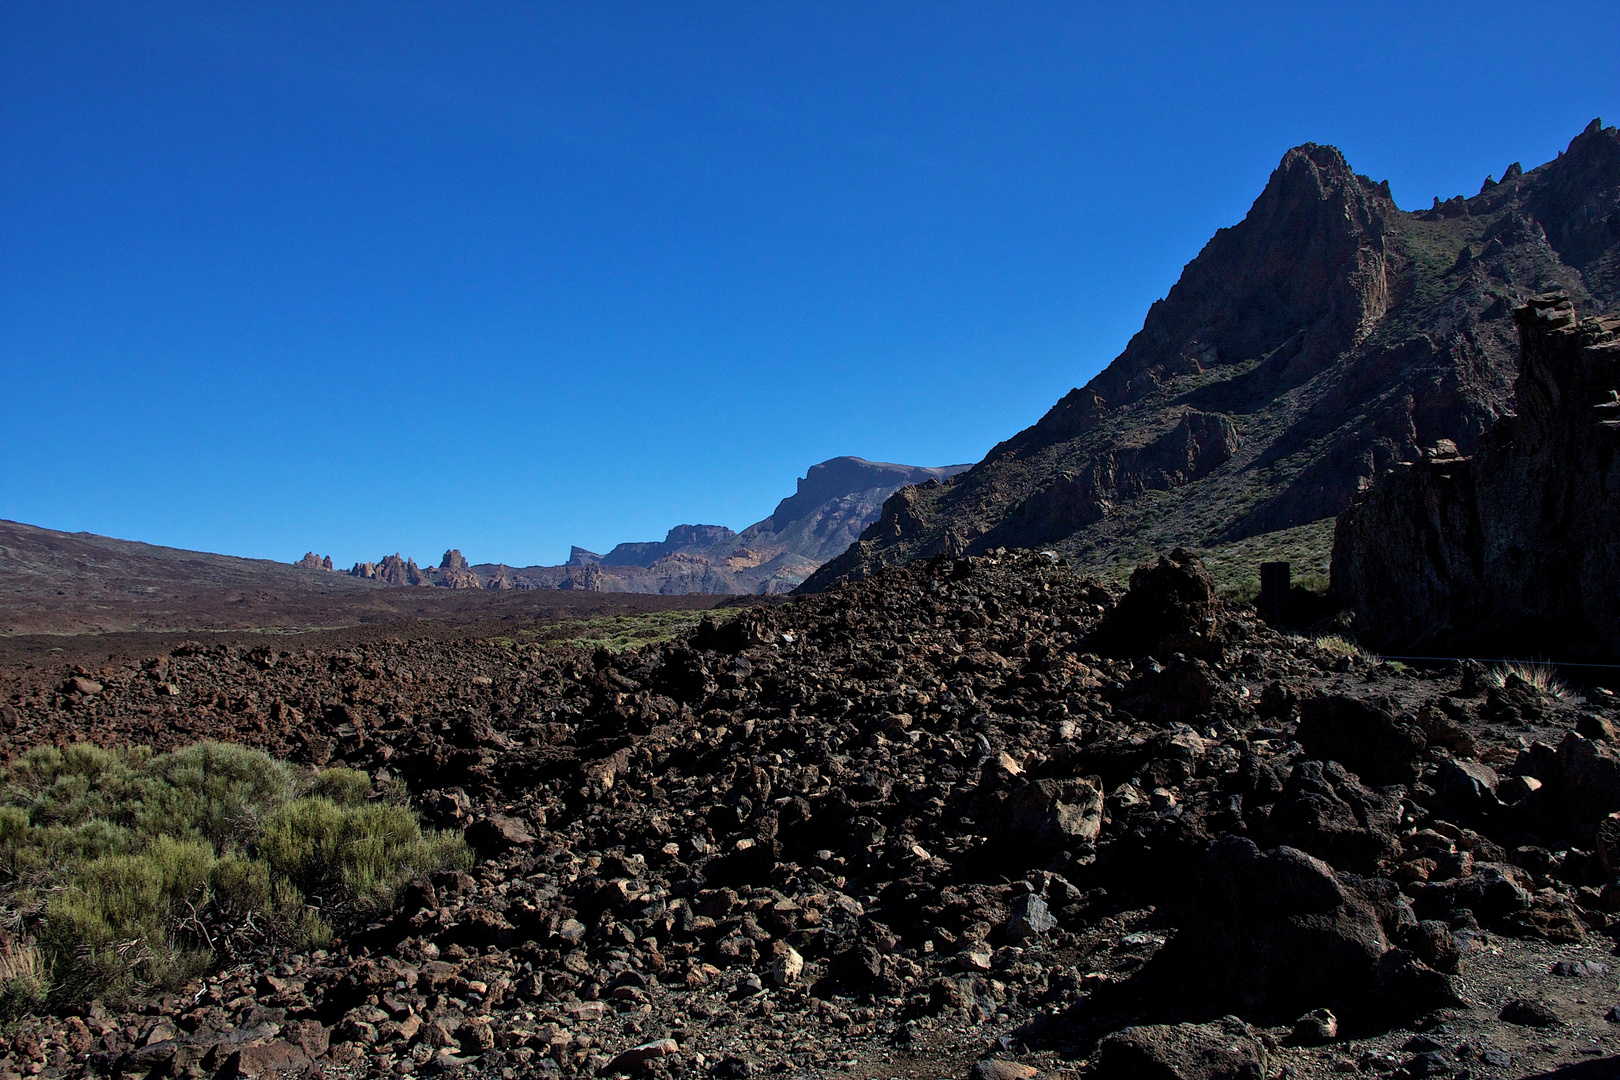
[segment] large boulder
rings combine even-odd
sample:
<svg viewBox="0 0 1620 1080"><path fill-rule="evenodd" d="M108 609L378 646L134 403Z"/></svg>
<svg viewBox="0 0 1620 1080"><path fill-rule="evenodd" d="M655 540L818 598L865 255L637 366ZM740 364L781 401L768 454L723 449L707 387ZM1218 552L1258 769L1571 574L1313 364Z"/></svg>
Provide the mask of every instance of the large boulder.
<svg viewBox="0 0 1620 1080"><path fill-rule="evenodd" d="M1371 785L1413 784L1420 774L1426 739L1420 727L1397 720L1388 700L1364 700L1344 695L1322 694L1305 701L1296 737L1313 758L1339 762Z"/></svg>
<svg viewBox="0 0 1620 1080"><path fill-rule="evenodd" d="M1275 842L1297 848L1323 859L1339 869L1365 873L1374 872L1382 861L1393 859L1400 850L1395 834L1400 822L1401 804L1393 790L1370 790L1338 763L1308 760L1295 765L1268 817L1267 832Z"/></svg>
<svg viewBox="0 0 1620 1080"><path fill-rule="evenodd" d="M1216 598L1213 582L1199 557L1179 547L1150 566L1139 566L1132 574L1129 590L1116 606L1108 612L1092 636L1092 645L1101 653L1118 656L1133 656L1170 650L1160 648L1167 642L1182 646L1180 651L1197 652L1199 645L1207 643L1215 627Z"/></svg>
<svg viewBox="0 0 1620 1080"><path fill-rule="evenodd" d="M1588 739L1571 731L1557 746L1555 788L1570 816L1576 821L1587 822L1599 820L1620 809L1620 756L1612 746Z"/></svg>
<svg viewBox="0 0 1620 1080"><path fill-rule="evenodd" d="M1001 807L1002 822L1001 835L1009 842L1052 849L1073 849L1076 845L1093 842L1101 830L1102 794L1093 783L1084 779L1053 780L1046 779L1027 783L1015 790Z"/></svg>
<svg viewBox="0 0 1620 1080"><path fill-rule="evenodd" d="M1390 947L1378 909L1365 897L1348 886L1328 864L1294 848L1282 847L1263 852L1250 839L1227 835L1214 843L1194 871L1191 898L1174 939L1157 957L1156 967L1182 986L1194 1001L1242 1012L1296 1015L1307 1008L1332 1004L1372 989L1380 958Z"/></svg>
<svg viewBox="0 0 1620 1080"><path fill-rule="evenodd" d="M1137 1026L1111 1033L1101 1041L1093 1058L1093 1080L1264 1080L1270 1075L1268 1050L1248 1026L1236 1017L1226 1017L1216 1023Z"/></svg>
<svg viewBox="0 0 1620 1080"><path fill-rule="evenodd" d="M1497 926L1502 920L1529 909L1533 902L1530 883L1524 871L1511 865L1480 862L1473 865L1471 874L1448 881L1425 884L1416 894L1412 905L1420 919L1445 919L1453 910L1471 911L1481 923Z"/></svg>

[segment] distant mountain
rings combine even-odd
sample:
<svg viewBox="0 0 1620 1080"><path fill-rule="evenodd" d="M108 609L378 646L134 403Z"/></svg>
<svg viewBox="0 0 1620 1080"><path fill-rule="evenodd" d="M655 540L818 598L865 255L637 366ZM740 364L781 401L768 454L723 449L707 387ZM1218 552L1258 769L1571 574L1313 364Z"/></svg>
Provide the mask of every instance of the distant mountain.
<svg viewBox="0 0 1620 1080"><path fill-rule="evenodd" d="M735 538L737 534L728 527L715 525L679 525L669 531L664 542L622 542L596 561L601 565L649 567L660 559L677 553L715 547Z"/></svg>
<svg viewBox="0 0 1620 1080"><path fill-rule="evenodd" d="M391 585L415 585L457 588L583 590L673 595L698 593L731 594L785 593L796 587L825 560L844 551L878 516L886 499L903 486L943 482L968 467L964 465L930 468L869 461L856 457L837 457L811 467L793 495L781 500L771 516L738 533L719 525L683 524L671 528L663 541L621 543L604 555L575 546L566 565L515 568L499 564L467 565L459 551L447 551L439 567L424 569L396 554L375 563L357 564L351 575ZM306 556L305 565L319 565L319 560Z"/></svg>
<svg viewBox="0 0 1620 1080"><path fill-rule="evenodd" d="M1385 468L1448 439L1465 455L1510 402L1518 346L1511 310L1529 295L1557 290L1584 312L1610 312L1620 297L1620 133L1595 121L1557 159L1527 173L1515 162L1471 199L1460 196L1413 214L1396 208L1387 185L1355 174L1337 149L1310 143L1288 151L1242 223L1219 231L1148 315L1122 354L1088 384L1064 397L1039 422L995 447L983 461L942 485L902 488L852 548L824 564L803 586L806 592L940 552L958 555L1005 547L1055 547L1084 567L1100 569L1174 546L1243 545L1251 560L1276 552L1300 552L1325 570L1334 517Z"/></svg>

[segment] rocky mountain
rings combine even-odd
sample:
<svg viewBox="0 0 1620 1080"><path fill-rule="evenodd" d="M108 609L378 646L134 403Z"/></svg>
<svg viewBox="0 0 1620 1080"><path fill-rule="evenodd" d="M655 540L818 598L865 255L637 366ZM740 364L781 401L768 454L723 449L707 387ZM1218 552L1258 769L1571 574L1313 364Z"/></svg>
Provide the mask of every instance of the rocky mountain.
<svg viewBox="0 0 1620 1080"><path fill-rule="evenodd" d="M1356 174L1335 147L1308 144L1288 151L1242 223L1216 233L1164 299L1154 304L1124 352L1088 384L1064 397L1039 422L995 447L978 465L945 483L901 489L852 549L822 566L804 585L810 591L935 553L960 555L1007 547L1053 547L1094 570L1127 565L1158 547L1243 545L1255 561L1269 552L1300 552L1325 569L1334 519L1382 470L1446 439L1471 454L1482 433L1510 407L1517 343L1511 311L1529 295L1559 290L1584 311L1602 314L1620 298L1620 132L1595 120L1557 159L1525 173L1516 162L1472 197L1459 196L1417 213L1397 208L1387 185Z"/></svg>
<svg viewBox="0 0 1620 1080"><path fill-rule="evenodd" d="M1339 518L1334 547L1332 591L1354 611L1357 637L1382 649L1421 650L1437 647L1491 654L1612 657L1620 654L1620 614L1613 601L1615 583L1620 580L1620 470L1620 316L1581 318L1567 296L1552 294L1533 298L1515 313L1522 337L1521 372L1515 387L1516 414L1498 419L1470 458L1447 441L1383 478Z"/></svg>
<svg viewBox="0 0 1620 1080"><path fill-rule="evenodd" d="M617 545L605 555L597 556L575 546L570 562L577 559L607 566L633 566L648 567L660 559L677 553L713 547L728 542L737 536L736 531L724 526L683 524L672 528L663 542L628 542Z"/></svg>
<svg viewBox="0 0 1620 1080"><path fill-rule="evenodd" d="M945 481L968 466L922 467L875 462L847 455L814 465L770 516L739 533L720 525L684 524L671 528L663 541L621 543L604 555L574 546L566 565L514 568L501 564L468 565L459 551L448 551L438 568L423 569L395 554L377 563L356 564L353 575L393 585L421 585L457 588L552 589L673 595L786 593L798 585L824 561L847 549L878 516L886 499L903 486Z"/></svg>

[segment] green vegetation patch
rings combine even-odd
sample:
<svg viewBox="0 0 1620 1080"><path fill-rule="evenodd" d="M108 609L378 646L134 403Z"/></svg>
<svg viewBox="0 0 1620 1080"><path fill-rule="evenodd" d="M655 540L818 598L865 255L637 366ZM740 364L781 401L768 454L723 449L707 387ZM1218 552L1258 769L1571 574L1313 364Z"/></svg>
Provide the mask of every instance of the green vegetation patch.
<svg viewBox="0 0 1620 1080"><path fill-rule="evenodd" d="M1221 599L1241 603L1254 602L1260 590L1259 567L1263 561L1288 561L1291 565L1291 583L1324 594L1328 589L1335 518L1326 519L1213 547L1183 544L1202 558ZM1082 572L1093 573L1108 585L1123 589L1137 566L1155 562L1161 551L1168 551L1172 544L1157 548L1138 537L1114 543L1105 551L1078 555L1075 562Z"/></svg>
<svg viewBox="0 0 1620 1080"><path fill-rule="evenodd" d="M433 870L470 865L470 851L460 836L424 831L397 787L376 788L362 772L338 768L308 775L259 751L228 744L202 743L156 757L147 748L35 747L0 773L0 919L23 928L33 940L0 951L0 1021L38 1008L45 1001L68 1008L95 997L117 1000L148 989L175 987L218 961L279 947L320 948L336 932L386 910L399 886Z"/></svg>
<svg viewBox="0 0 1620 1080"><path fill-rule="evenodd" d="M1263 561L1287 561L1291 567L1291 583L1324 594L1328 587L1335 518L1325 518L1312 523L1260 535L1199 551L1222 599L1250 603L1260 594L1259 567Z"/></svg>
<svg viewBox="0 0 1620 1080"><path fill-rule="evenodd" d="M743 608L675 610L567 621L545 630L544 643L550 645L574 645L590 649L605 648L615 653L664 643L695 627L707 617L721 624L736 616Z"/></svg>

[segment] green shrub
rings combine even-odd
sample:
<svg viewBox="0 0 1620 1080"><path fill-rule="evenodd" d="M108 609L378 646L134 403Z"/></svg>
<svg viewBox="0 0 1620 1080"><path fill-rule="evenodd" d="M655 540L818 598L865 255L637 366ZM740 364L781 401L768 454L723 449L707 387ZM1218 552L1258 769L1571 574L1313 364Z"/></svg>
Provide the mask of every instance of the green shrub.
<svg viewBox="0 0 1620 1080"><path fill-rule="evenodd" d="M340 806L356 806L362 804L372 792L372 781L365 772L344 768L325 769L317 774L310 793L315 796L327 799Z"/></svg>
<svg viewBox="0 0 1620 1080"><path fill-rule="evenodd" d="M397 785L374 792L366 773L344 769L326 770L311 778L259 751L221 743L202 743L154 758L145 748L111 751L91 746L34 747L0 775L0 917L20 921L38 945L0 953L0 1021L36 1009L48 987L53 1003L74 1006L95 997L114 1000L148 988L177 986L218 959L270 946L323 947L336 930L386 907L397 888L418 875L471 862L469 850L459 835L425 833Z"/></svg>
<svg viewBox="0 0 1620 1080"><path fill-rule="evenodd" d="M260 859L228 855L215 862L209 877L212 910L226 929L227 946L230 938L240 938L249 943L261 937L301 947L322 948L331 943L331 926L319 913L308 906L302 892L284 877L273 876L268 865Z"/></svg>
<svg viewBox="0 0 1620 1080"><path fill-rule="evenodd" d="M257 852L274 874L285 878L309 897L316 899L323 912L363 916L388 906L397 887L425 872L470 861L467 847L459 836L424 835L415 814L402 806L387 804L341 806L325 798L306 798L275 812L266 822L258 841Z"/></svg>
<svg viewBox="0 0 1620 1080"><path fill-rule="evenodd" d="M215 856L206 844L160 836L138 854L107 856L81 864L69 887L50 900L38 937L54 959L53 974L67 997L76 1001L102 992L120 996L137 984L172 987L208 965L208 936L204 916L208 901L207 882Z"/></svg>
<svg viewBox="0 0 1620 1080"><path fill-rule="evenodd" d="M297 781L291 768L262 752L228 744L202 743L154 759L147 770L154 782L148 784L144 804L138 813L144 834L160 833L195 835L222 851L240 849L252 836L263 816L297 796Z"/></svg>

